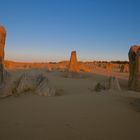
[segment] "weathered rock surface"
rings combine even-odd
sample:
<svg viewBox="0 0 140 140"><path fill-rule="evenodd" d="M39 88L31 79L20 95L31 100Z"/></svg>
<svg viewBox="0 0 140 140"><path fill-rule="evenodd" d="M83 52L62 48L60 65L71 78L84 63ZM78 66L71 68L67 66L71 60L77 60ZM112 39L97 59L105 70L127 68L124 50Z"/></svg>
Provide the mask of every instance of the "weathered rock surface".
<svg viewBox="0 0 140 140"><path fill-rule="evenodd" d="M18 76L17 75L15 71L15 74L11 75L10 74L6 72L5 75L6 79L5 77L4 85L0 90L0 98L5 97L13 95L19 95L23 93L31 93L36 94L42 96L55 96L55 89L51 86L50 82L44 73L40 71L36 70L30 70L32 71L27 71L23 73Z"/></svg>
<svg viewBox="0 0 140 140"><path fill-rule="evenodd" d="M111 63L107 63L105 67L108 72L114 71L113 70L113 65Z"/></svg>
<svg viewBox="0 0 140 140"><path fill-rule="evenodd" d="M115 77L109 77L108 79L102 82L97 83L97 85L95 87L95 91L109 90L121 91L119 90L121 90L119 82L117 78Z"/></svg>
<svg viewBox="0 0 140 140"><path fill-rule="evenodd" d="M129 65L127 64L122 64L120 68L120 72L124 73L128 73L129 71Z"/></svg>
<svg viewBox="0 0 140 140"><path fill-rule="evenodd" d="M140 91L140 46L136 45L135 45L131 47L128 54L129 58L129 78L128 85L129 89L133 90Z"/></svg>
<svg viewBox="0 0 140 140"><path fill-rule="evenodd" d="M31 73L26 73L23 75L22 76L20 79L19 83L17 87L17 93L20 94L20 93L29 91L34 92L39 95L44 96L55 96L55 89L52 87L51 86L49 81L46 76L42 73L38 73L38 74L33 73L29 72Z"/></svg>
<svg viewBox="0 0 140 140"><path fill-rule="evenodd" d="M76 51L72 51L70 60L68 68L69 73L70 72L79 72L79 69L77 59Z"/></svg>
<svg viewBox="0 0 140 140"><path fill-rule="evenodd" d="M55 90L54 88L50 86L48 79L44 77L40 77L40 82L38 84L36 91L35 90L36 94L37 94L41 96L55 96L56 91Z"/></svg>
<svg viewBox="0 0 140 140"><path fill-rule="evenodd" d="M137 53L136 60L136 71L135 84L135 89L138 91L140 91L140 47Z"/></svg>
<svg viewBox="0 0 140 140"><path fill-rule="evenodd" d="M12 81L10 73L5 70L4 71L4 79L3 84L0 89L0 99L2 97L6 97L12 95L12 91L14 83L13 81L13 85L12 83L11 85Z"/></svg>
<svg viewBox="0 0 140 140"><path fill-rule="evenodd" d="M0 89L4 81L4 51L6 36L6 31L4 27L0 25Z"/></svg>
<svg viewBox="0 0 140 140"><path fill-rule="evenodd" d="M24 73L20 78L18 82L17 88L16 91L18 94L29 91L33 91L34 92L36 88L38 75L36 76L34 76L34 75L30 73L31 74L27 73Z"/></svg>

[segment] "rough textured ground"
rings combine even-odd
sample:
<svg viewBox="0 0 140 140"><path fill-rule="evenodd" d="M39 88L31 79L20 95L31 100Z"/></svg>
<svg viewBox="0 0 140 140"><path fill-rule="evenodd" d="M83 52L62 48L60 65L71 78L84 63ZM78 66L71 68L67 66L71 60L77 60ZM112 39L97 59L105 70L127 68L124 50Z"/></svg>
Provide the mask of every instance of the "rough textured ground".
<svg viewBox="0 0 140 140"><path fill-rule="evenodd" d="M16 97L9 97L5 99L0 99L0 140L94 140L136 140L140 139L140 120L139 103L140 93L129 91L127 89L127 84L126 75L118 75L123 78L119 80L121 85L122 91L120 92L113 91L95 92L90 90L90 87L95 85L99 81L106 79L106 77L104 76L92 74L86 74L81 78L64 78L63 73L57 72L50 72L46 73L54 86L57 90L60 96L50 97L43 97L31 94L27 94Z"/></svg>

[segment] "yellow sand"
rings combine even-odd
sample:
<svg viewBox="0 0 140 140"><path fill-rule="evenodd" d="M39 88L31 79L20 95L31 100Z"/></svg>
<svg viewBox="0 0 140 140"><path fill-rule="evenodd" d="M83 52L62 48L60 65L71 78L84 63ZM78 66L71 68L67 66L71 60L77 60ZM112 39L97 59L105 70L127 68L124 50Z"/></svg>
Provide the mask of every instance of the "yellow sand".
<svg viewBox="0 0 140 140"><path fill-rule="evenodd" d="M47 73L48 77L57 90L58 94L62 96L50 97L43 97L31 94L23 95L16 97L11 97L4 99L0 99L0 140L140 140L140 112L137 112L133 106L130 103L134 101L134 97L136 98L140 98L140 93L129 91L127 89L127 81L125 78L120 80L122 90L121 92L109 91L111 92L105 91L100 93L96 92L91 92L90 88L95 85L99 81L101 81L107 77L104 76L91 74L87 74L84 78L64 78L63 73L57 72L51 72Z"/></svg>

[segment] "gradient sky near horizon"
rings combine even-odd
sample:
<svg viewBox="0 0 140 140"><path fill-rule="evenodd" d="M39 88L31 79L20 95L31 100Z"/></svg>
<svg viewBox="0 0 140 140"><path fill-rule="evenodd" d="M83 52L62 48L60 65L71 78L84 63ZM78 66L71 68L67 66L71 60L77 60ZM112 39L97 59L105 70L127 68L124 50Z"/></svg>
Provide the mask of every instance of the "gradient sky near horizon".
<svg viewBox="0 0 140 140"><path fill-rule="evenodd" d="M41 61L39 62L68 60L70 56L71 50L77 50L77 55L79 60L91 61L96 60L127 60L127 54L129 49L131 45L136 44L140 44L140 9L139 11L140 4L140 0L0 0L0 23L6 27L7 33L6 47L5 48L6 59L17 61Z"/></svg>

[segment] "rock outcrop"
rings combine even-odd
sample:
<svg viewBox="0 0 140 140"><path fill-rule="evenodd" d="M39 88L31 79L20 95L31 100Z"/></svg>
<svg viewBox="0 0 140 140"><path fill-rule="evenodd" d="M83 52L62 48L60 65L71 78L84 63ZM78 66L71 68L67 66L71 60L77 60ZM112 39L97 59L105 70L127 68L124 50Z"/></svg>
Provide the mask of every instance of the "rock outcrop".
<svg viewBox="0 0 140 140"><path fill-rule="evenodd" d="M5 70L4 71L3 76L4 74L4 79L3 83L4 83L2 87L1 85L0 92L0 98L4 98L5 97L13 95L12 94L12 90L13 90L15 86L14 87L15 82L12 82L11 74Z"/></svg>
<svg viewBox="0 0 140 140"><path fill-rule="evenodd" d="M107 68L105 69L109 72L112 72L113 71L113 67L112 63L107 63L105 67Z"/></svg>
<svg viewBox="0 0 140 140"><path fill-rule="evenodd" d="M121 90L119 82L117 78L115 77L110 77L106 80L98 83L97 84L95 87L95 91L109 90L120 91Z"/></svg>
<svg viewBox="0 0 140 140"><path fill-rule="evenodd" d="M28 70L25 72L18 73L14 72L13 72L9 74L8 72L4 71L5 80L4 78L5 87L4 85L0 90L0 98L3 98L9 96L17 96L21 94L28 93L34 94L42 96L55 96L56 92L54 88L52 86L50 82L46 76L46 75L43 71L37 70Z"/></svg>
<svg viewBox="0 0 140 140"><path fill-rule="evenodd" d="M120 72L124 73L128 73L129 71L129 65L127 64L122 64L120 68Z"/></svg>
<svg viewBox="0 0 140 140"><path fill-rule="evenodd" d="M136 71L135 84L135 89L138 91L140 91L140 47L137 53L136 60Z"/></svg>
<svg viewBox="0 0 140 140"><path fill-rule="evenodd" d="M44 96L55 96L56 92L55 89L51 86L49 80L45 77L40 77L43 79L40 79L40 83L39 81L37 88L35 92L37 95Z"/></svg>
<svg viewBox="0 0 140 140"><path fill-rule="evenodd" d="M4 51L6 36L6 31L4 27L0 25L0 89L4 81Z"/></svg>
<svg viewBox="0 0 140 140"><path fill-rule="evenodd" d="M133 90L140 91L140 46L136 45L135 45L131 47L128 54L129 58L129 78L128 85L129 89Z"/></svg>
<svg viewBox="0 0 140 140"><path fill-rule="evenodd" d="M77 59L76 51L72 51L71 54L70 63L69 61L68 71L71 72L79 72L79 69Z"/></svg>
<svg viewBox="0 0 140 140"><path fill-rule="evenodd" d="M39 73L27 72L29 73L24 73L21 77L18 84L16 89L16 93L19 94L26 92L32 92L38 95L43 96L55 96L55 89L51 86L49 81L45 75L45 74L38 72Z"/></svg>

